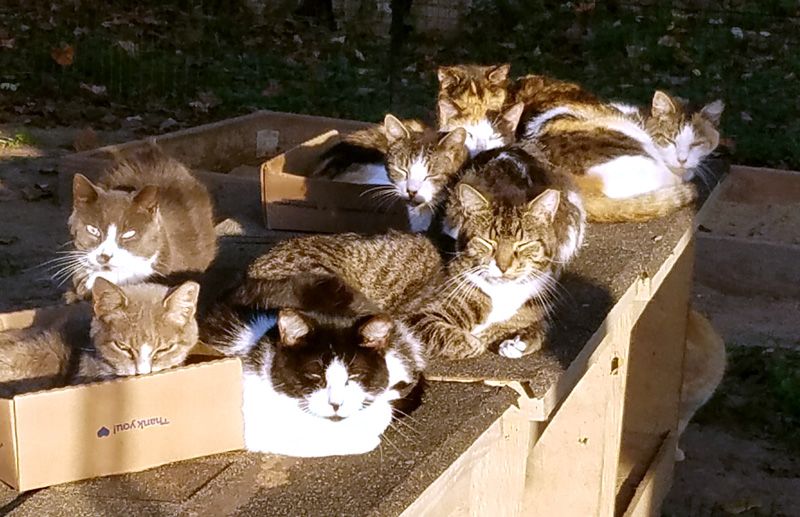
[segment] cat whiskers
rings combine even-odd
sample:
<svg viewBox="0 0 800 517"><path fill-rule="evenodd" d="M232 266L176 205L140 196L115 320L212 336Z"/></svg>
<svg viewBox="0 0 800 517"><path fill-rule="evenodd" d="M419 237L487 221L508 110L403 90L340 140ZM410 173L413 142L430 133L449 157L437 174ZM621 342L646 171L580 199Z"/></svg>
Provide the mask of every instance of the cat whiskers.
<svg viewBox="0 0 800 517"><path fill-rule="evenodd" d="M368 195L374 199L377 204L377 208L383 208L390 205L396 201L396 199L402 197L400 191L393 185L378 185L380 186L373 187L364 191L361 195Z"/></svg>

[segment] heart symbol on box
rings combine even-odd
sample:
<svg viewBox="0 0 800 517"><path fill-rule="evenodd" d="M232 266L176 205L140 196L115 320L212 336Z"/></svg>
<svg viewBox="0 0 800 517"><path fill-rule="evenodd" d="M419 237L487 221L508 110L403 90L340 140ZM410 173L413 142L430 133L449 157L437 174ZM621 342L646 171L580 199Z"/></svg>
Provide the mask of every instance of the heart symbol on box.
<svg viewBox="0 0 800 517"><path fill-rule="evenodd" d="M100 438L109 436L110 432L109 429L104 426L97 431L97 437Z"/></svg>

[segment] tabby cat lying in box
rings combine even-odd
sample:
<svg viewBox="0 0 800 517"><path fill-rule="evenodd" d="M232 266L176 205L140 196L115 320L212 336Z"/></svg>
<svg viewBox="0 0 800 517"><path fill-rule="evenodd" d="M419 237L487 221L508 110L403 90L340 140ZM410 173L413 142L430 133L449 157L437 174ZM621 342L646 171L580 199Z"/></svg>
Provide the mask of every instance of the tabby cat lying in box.
<svg viewBox="0 0 800 517"><path fill-rule="evenodd" d="M93 307L83 305L69 311L49 328L33 327L0 332L0 395L7 397L19 393L51 388L70 384L156 372L182 364L197 341L198 330L195 316L199 285L193 282L187 282L173 289L154 284L143 284L119 287L99 276L92 286Z"/></svg>

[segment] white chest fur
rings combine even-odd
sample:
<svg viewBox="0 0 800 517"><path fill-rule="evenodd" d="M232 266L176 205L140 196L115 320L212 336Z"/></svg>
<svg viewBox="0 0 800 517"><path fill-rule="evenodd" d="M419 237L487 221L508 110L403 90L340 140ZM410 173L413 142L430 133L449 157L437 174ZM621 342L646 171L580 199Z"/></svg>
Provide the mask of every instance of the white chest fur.
<svg viewBox="0 0 800 517"><path fill-rule="evenodd" d="M545 283L540 280L533 280L521 282L489 283L481 276L473 274L469 276L470 281L490 298L491 310L483 322L472 329L471 334L477 335L492 324L504 322L513 317L526 302L544 288Z"/></svg>

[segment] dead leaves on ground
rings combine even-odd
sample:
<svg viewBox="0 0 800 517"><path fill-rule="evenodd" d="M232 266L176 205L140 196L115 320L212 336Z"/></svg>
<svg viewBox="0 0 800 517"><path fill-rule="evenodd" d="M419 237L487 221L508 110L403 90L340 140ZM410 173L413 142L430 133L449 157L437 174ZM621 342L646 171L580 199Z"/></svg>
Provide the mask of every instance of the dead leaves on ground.
<svg viewBox="0 0 800 517"><path fill-rule="evenodd" d="M56 47L51 50L51 57L56 63L62 67L67 67L72 65L74 61L75 55L75 49L72 45L64 44L60 47Z"/></svg>

